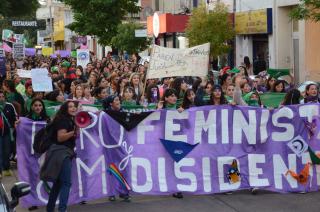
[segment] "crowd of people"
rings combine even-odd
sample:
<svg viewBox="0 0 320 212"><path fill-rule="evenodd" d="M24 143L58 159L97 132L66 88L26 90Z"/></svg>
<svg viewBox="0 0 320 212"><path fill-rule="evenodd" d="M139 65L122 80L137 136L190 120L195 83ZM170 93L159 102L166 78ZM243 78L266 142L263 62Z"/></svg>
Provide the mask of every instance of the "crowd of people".
<svg viewBox="0 0 320 212"><path fill-rule="evenodd" d="M65 120L68 116L72 122L78 103L95 105L104 110L112 110L121 111L129 107L136 107L147 108L151 110L163 109L183 111L193 107L209 105L227 105L225 104L259 107L267 107L261 102L260 94L268 92L285 93L285 97L279 106L309 103L319 103L319 88L317 83L311 83L307 85L304 92L300 92L296 87L292 76L289 72L286 80L277 73L273 73L262 70L258 72L252 70L253 68L248 57L244 57L244 63L236 68L225 67L220 70L218 78L210 69L206 77L165 77L161 79L146 79L146 74L148 67L148 62L142 63L138 54L134 54L129 58L118 59L109 54L100 61L91 55L91 61L85 67L77 66L76 58L52 58L40 56L24 58L22 67L25 71L34 68L47 68L53 84L53 91L46 93L33 91L31 79L22 79L17 73L17 64L10 54L7 54L6 75L1 76L0 105L1 116L0 123L0 169L1 175L8 176L12 174L10 170L10 159L14 160L15 151L14 136L14 128L19 122L19 117L24 116L35 121L52 121L58 123L66 123L62 125L56 124L57 136L56 144L63 144L73 150L76 133L75 125ZM62 170L59 176L62 185L55 184L54 191L50 196L48 207L48 211L52 211L60 189L63 197L60 196L60 203L65 205L61 206L63 211L66 207L66 200L70 187L70 160L63 161ZM47 114L44 100L63 104L54 119ZM173 195L179 198L183 197L181 192ZM116 198L110 197L111 202ZM252 73L257 75L248 75Z"/></svg>

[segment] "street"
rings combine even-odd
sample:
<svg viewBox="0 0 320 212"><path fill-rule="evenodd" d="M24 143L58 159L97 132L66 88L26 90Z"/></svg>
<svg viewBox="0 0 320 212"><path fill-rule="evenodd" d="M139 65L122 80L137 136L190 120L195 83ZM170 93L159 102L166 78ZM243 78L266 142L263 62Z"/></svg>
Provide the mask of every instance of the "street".
<svg viewBox="0 0 320 212"><path fill-rule="evenodd" d="M230 195L222 194L197 196L185 195L183 199L176 199L170 196L133 196L131 203L120 201L118 198L116 202L109 202L108 199L102 199L90 202L85 205L75 205L70 207L69 211L83 212L94 211L133 212L164 212L179 212L183 211L188 212L204 212L208 211L229 212L247 212L251 211L268 212L290 212L299 211L318 212L320 207L320 192L316 192L304 194L279 194L263 191L259 191L258 195L253 195L248 191L239 191ZM3 178L3 182L8 193L13 184L17 179L15 170L15 176ZM17 212L27 212L28 210L18 205ZM42 207L35 211L41 212L46 210Z"/></svg>

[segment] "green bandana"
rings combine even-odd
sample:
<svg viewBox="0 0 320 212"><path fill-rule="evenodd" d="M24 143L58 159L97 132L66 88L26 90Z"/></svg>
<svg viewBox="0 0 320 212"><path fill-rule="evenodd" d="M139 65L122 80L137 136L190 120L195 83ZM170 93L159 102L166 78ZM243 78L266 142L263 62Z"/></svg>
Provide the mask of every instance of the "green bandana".
<svg viewBox="0 0 320 212"><path fill-rule="evenodd" d="M33 112L32 113L31 118L33 119L31 120L38 121L41 119L41 116Z"/></svg>
<svg viewBox="0 0 320 212"><path fill-rule="evenodd" d="M170 110L175 109L177 108L177 104L166 104L166 108L165 106L166 109L172 109Z"/></svg>
<svg viewBox="0 0 320 212"><path fill-rule="evenodd" d="M6 97L7 101L11 103L15 101L15 93L7 93Z"/></svg>

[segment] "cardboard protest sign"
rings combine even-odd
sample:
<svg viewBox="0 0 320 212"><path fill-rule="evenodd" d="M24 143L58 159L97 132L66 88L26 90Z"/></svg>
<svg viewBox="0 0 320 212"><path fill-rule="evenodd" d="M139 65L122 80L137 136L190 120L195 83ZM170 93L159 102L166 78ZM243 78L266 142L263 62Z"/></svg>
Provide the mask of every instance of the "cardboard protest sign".
<svg viewBox="0 0 320 212"><path fill-rule="evenodd" d="M41 68L37 69L33 69L31 70L32 86L34 91L37 92L49 92L53 90L51 77L48 76L48 70L45 68Z"/></svg>
<svg viewBox="0 0 320 212"><path fill-rule="evenodd" d="M208 67L210 51L210 43L205 44L186 49L181 49L167 48L155 45L153 47L150 59L150 66L147 75L147 79L153 78L157 78L179 76L206 76L208 72Z"/></svg>
<svg viewBox="0 0 320 212"><path fill-rule="evenodd" d="M16 59L23 59L25 55L25 51L24 48L25 48L24 44L18 43L14 43L13 46L13 58Z"/></svg>

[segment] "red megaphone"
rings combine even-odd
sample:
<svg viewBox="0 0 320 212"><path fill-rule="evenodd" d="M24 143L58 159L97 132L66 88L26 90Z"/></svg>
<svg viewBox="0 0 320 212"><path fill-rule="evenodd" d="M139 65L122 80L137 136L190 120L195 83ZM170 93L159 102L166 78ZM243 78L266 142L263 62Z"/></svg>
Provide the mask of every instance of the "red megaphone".
<svg viewBox="0 0 320 212"><path fill-rule="evenodd" d="M91 124L92 122L92 118L88 112L86 111L81 111L77 113L75 117L75 124L80 128L85 128Z"/></svg>

